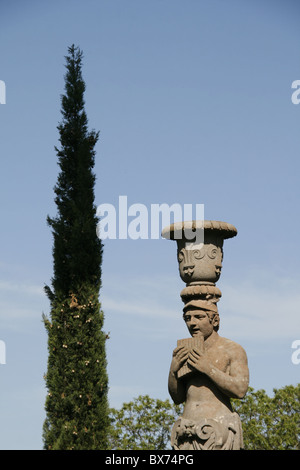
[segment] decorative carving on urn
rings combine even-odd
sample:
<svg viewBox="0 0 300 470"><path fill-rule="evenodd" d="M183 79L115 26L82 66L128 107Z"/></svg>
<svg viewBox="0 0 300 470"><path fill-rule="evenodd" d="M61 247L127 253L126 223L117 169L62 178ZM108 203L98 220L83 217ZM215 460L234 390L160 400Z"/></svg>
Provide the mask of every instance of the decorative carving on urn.
<svg viewBox="0 0 300 470"><path fill-rule="evenodd" d="M207 244L199 249L194 249L178 248L178 258L180 275L182 280L187 283L199 281L216 282L218 281L221 274L223 254L222 248L218 247L213 244Z"/></svg>
<svg viewBox="0 0 300 470"><path fill-rule="evenodd" d="M177 257L181 279L188 284L192 282L209 282L216 283L219 279L221 274L223 255L223 243L225 239L234 237L237 233L236 228L232 225L224 222L214 221L193 221L189 222L183 222L171 224L162 231L162 237L177 241ZM194 241L197 235L202 241L195 246ZM194 239L191 238L193 233L195 233Z"/></svg>

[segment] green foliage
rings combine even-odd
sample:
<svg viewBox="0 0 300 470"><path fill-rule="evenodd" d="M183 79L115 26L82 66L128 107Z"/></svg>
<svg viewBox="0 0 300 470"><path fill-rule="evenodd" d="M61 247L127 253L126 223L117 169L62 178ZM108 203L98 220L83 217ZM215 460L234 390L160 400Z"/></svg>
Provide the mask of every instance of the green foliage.
<svg viewBox="0 0 300 470"><path fill-rule="evenodd" d="M55 190L58 213L55 218L48 217L48 222L52 229L54 241L53 250L54 275L52 281L52 288L46 286L46 292L51 304L50 318L43 317L48 337L48 367L45 379L48 392L45 405L46 415L43 431L44 449L64 450L75 449L106 449L108 445L107 430L109 426L109 413L107 397L108 383L105 348L106 337L102 330L104 317L99 300L99 292L101 280L102 245L96 233L97 221L94 203L94 177L92 170L94 163L94 146L98 138L98 134L88 132L83 95L85 87L81 74L82 52L72 45L67 56L66 93L62 98L62 109L63 121L58 127L60 134L61 150L57 149L60 172Z"/></svg>
<svg viewBox="0 0 300 470"><path fill-rule="evenodd" d="M170 429L177 417L181 411L180 406L171 404L169 400L164 401L151 398L147 395L140 396L129 403L124 403L121 410L111 409L111 416L112 422L110 436L110 447L114 450L164 450L168 448L170 437Z"/></svg>
<svg viewBox="0 0 300 470"><path fill-rule="evenodd" d="M102 256L102 241L97 237L96 228L98 220L96 216L96 207L94 203L94 190L95 176L93 172L95 157L94 147L100 134L93 131L88 132L87 125L87 118L84 108L84 96L85 84L82 78L81 67L82 53L79 49L72 46L66 59L65 93L62 97L62 121L58 127L60 137L61 149L56 148L60 170L54 190L56 196L55 201L58 211L57 217L52 218L48 216L47 221L52 230L54 241L53 253L54 271L52 282L53 291L47 286L46 291L51 302L54 296L64 298L81 288L82 283L86 282L99 289L100 285Z"/></svg>
<svg viewBox="0 0 300 470"><path fill-rule="evenodd" d="M274 395L271 399L264 390L254 391L251 387L243 400L232 399L232 403L235 411L240 414L243 429L244 445L245 450L300 450L300 383L296 386L287 386L281 389L274 389ZM176 405L167 400L154 400L147 395L139 397L128 403L124 403L120 410L111 409L110 447L115 450L165 450L170 449L170 437L172 427L178 416L182 415L183 405Z"/></svg>
<svg viewBox="0 0 300 470"><path fill-rule="evenodd" d="M82 303L73 294L67 299L52 309L52 319L43 318L48 334L48 346L49 350L48 371L45 377L47 387L49 391L46 401L47 418L44 427L44 441L47 449L97 449L100 444L106 441L106 429L108 425L107 410L107 383L105 355L105 336L101 329L103 322L103 316L97 296L90 293Z"/></svg>
<svg viewBox="0 0 300 470"><path fill-rule="evenodd" d="M244 441L244 446L246 450L300 450L300 384L294 386L290 385L282 388L273 390L274 394L273 397L269 397L264 390L254 391L254 388L249 388L248 392L243 400L232 400L234 408L239 414L242 422Z"/></svg>

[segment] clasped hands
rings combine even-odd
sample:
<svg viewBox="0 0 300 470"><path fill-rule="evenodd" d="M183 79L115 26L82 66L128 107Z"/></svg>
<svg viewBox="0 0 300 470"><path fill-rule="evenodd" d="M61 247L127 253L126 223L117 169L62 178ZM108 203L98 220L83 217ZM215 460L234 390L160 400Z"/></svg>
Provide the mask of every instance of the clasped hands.
<svg viewBox="0 0 300 470"><path fill-rule="evenodd" d="M204 352L202 352L199 348L195 347L188 349L184 346L180 346L175 348L173 352L173 357L171 367L171 369L174 374L178 372L178 370L182 367L185 362L193 368L198 371L202 373L208 373L210 367L210 363L206 356Z"/></svg>

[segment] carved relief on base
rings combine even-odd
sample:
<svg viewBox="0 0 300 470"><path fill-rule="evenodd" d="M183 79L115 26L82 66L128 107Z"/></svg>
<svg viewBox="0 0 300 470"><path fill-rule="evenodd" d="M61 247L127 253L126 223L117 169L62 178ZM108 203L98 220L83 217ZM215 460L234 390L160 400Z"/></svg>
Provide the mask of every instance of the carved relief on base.
<svg viewBox="0 0 300 470"><path fill-rule="evenodd" d="M219 419L205 418L197 422L180 417L175 423L172 429L171 438L171 445L174 450L239 450L243 448L243 443L241 423L238 414L233 413L230 415Z"/></svg>

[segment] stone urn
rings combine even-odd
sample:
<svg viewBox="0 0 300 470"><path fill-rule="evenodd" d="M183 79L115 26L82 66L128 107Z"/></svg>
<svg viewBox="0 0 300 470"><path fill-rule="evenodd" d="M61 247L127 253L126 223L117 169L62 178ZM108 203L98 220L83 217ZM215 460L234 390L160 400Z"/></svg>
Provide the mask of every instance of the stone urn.
<svg viewBox="0 0 300 470"><path fill-rule="evenodd" d="M174 223L162 230L162 237L168 239L177 241L177 255L180 277L186 283L186 287L181 293L181 297L184 302L197 298L208 300L218 301L221 296L221 292L215 285L219 279L221 274L223 257L223 244L225 239L231 238L237 235L237 229L229 223L217 221L203 220L205 221L191 221Z"/></svg>

